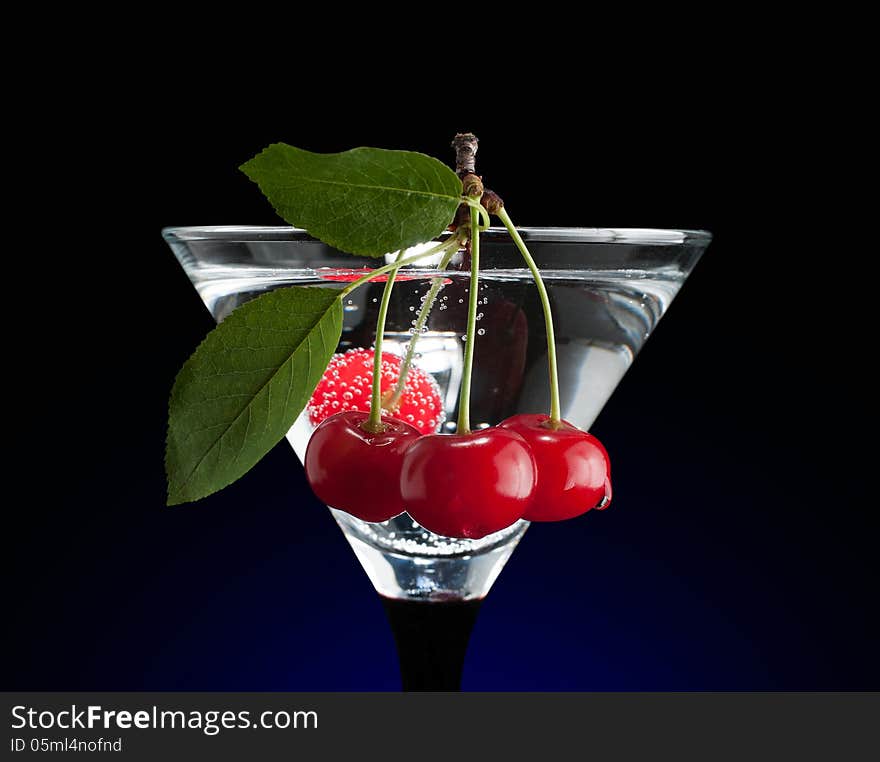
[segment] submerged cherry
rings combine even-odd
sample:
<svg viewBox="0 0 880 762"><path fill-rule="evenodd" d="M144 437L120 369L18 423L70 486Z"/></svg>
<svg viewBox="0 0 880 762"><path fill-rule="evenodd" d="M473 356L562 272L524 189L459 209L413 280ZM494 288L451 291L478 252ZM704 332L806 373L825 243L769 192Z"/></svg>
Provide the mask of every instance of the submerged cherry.
<svg viewBox="0 0 880 762"><path fill-rule="evenodd" d="M372 433L363 428L369 417L369 412L348 411L331 416L320 423L309 440L304 463L306 475L315 494L329 506L345 511L365 521L382 522L404 511L400 490L400 475L404 453L421 436L414 427L400 420L382 416L383 432Z"/></svg>
<svg viewBox="0 0 880 762"><path fill-rule="evenodd" d="M354 348L334 355L312 395L307 408L310 422L316 426L330 416L343 411L369 411L375 353L373 349ZM403 391L393 409L388 414L410 424L424 434L435 432L445 419L439 386L433 376L417 366L410 366ZM392 396L399 380L402 362L400 357L383 351L381 355L381 391L383 398Z"/></svg>
<svg viewBox="0 0 880 762"><path fill-rule="evenodd" d="M594 508L604 509L611 501L610 462L606 450L596 437L563 420L555 427L551 426L549 415L521 414L507 419L499 425L502 429L516 432L528 443L537 464L537 484L534 500L523 517L531 521L558 521L575 517Z"/></svg>
<svg viewBox="0 0 880 762"><path fill-rule="evenodd" d="M523 516L531 502L535 491L536 477L535 461L525 440L515 432L506 429L488 428L466 434L452 435L428 435L420 438L405 452L400 479L400 489L404 504L412 517L424 527L438 534L451 537L477 539L507 527Z"/></svg>

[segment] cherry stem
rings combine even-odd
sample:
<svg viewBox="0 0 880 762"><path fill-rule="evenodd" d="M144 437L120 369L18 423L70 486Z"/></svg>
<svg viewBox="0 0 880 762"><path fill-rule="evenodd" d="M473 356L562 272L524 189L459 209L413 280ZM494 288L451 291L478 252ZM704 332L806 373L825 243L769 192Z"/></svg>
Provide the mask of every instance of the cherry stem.
<svg viewBox="0 0 880 762"><path fill-rule="evenodd" d="M490 219L489 212L482 205L478 199L463 197L463 201L467 204L472 211L476 209L480 216L480 230L487 230L490 226Z"/></svg>
<svg viewBox="0 0 880 762"><path fill-rule="evenodd" d="M538 290L544 314L547 342L548 363L550 384L550 424L555 425L561 422L561 412L554 328L549 298L538 268L527 247L508 215L506 210L503 206L496 214L505 226L521 253L532 275Z"/></svg>
<svg viewBox="0 0 880 762"><path fill-rule="evenodd" d="M360 278L354 281L340 291L339 298L342 299L357 288L373 279L390 271L414 263L445 250L446 248L456 245L457 241L454 237L442 242L428 250L394 262L372 270Z"/></svg>
<svg viewBox="0 0 880 762"><path fill-rule="evenodd" d="M436 277L431 286L420 309L400 372L397 384L393 393L384 406L388 411L394 411L404 391L407 375L414 359L416 345L438 295L444 284L442 278ZM438 273L445 270L458 247L447 250L437 267Z"/></svg>
<svg viewBox="0 0 880 762"><path fill-rule="evenodd" d="M378 315L374 348L374 357L372 391L370 414L368 420L362 425L365 430L375 433L383 431L385 427L381 419L382 410L381 395L381 378L382 346L386 319L395 277L399 268L399 264L389 272L383 292ZM404 252L402 248L396 257L395 264L401 261Z"/></svg>
<svg viewBox="0 0 880 762"><path fill-rule="evenodd" d="M470 434L470 410L469 406L474 348L476 336L476 319L478 295L480 214L474 206L470 206L471 218L471 272L466 340L459 400L459 409L456 434Z"/></svg>

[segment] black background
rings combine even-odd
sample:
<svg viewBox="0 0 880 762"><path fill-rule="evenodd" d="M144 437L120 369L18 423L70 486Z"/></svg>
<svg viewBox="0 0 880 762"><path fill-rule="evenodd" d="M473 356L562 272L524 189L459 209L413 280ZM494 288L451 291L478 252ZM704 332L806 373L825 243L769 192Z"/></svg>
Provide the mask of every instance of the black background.
<svg viewBox="0 0 880 762"><path fill-rule="evenodd" d="M703 228L714 232L713 243L594 427L616 463L614 508L567 523L532 527L497 582L477 623L465 671L465 689L878 689L876 500L868 494L867 377L861 357L876 343L859 221L832 204L837 188L822 175L836 140L819 128L806 83L781 68L755 67L679 38L646 53L625 39L602 55L581 50L576 35L538 50L499 47L495 58L468 58L454 39L432 38L437 60L396 66L392 49L333 47L323 31L314 46L285 48L284 66L240 67L255 60L236 48L184 56L174 35L157 36L148 54L124 56L124 42L64 73L27 115L14 177L32 177L9 251L7 330L15 356L8 375L20 389L11 406L7 541L5 689L378 690L396 688L395 655L380 604L331 518L310 494L299 464L284 442L239 483L198 504L166 509L162 460L167 396L176 371L213 323L159 234L163 225L274 224L273 212L236 167L266 144L281 140L318 152L362 145L413 149L449 160L449 139L458 130L480 135L479 172L503 195L517 224Z"/></svg>

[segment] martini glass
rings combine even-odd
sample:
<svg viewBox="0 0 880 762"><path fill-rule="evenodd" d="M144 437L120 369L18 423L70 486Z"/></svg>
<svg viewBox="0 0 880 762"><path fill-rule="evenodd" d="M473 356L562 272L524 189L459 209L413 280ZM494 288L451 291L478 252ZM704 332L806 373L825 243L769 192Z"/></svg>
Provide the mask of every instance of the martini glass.
<svg viewBox="0 0 880 762"><path fill-rule="evenodd" d="M591 426L712 238L704 231L642 229L526 228L520 231L544 276L554 317L563 418L586 430ZM329 507L332 514L384 604L397 643L404 690L458 690L469 635L481 603L529 526L525 520L479 540L454 539L429 532L405 513L375 525ZM507 231L491 228L481 237L481 267L470 419L474 429L492 425L518 412L546 413L549 408L546 341L543 315L537 289ZM273 289L297 284L341 288L368 269L393 261L390 253L384 261L345 254L292 227L180 227L164 229L163 234L214 319L221 321L238 306ZM462 367L470 271L461 252L441 274L430 259L401 269L391 297L382 350L404 356L416 332L417 317L430 287L440 277L442 287L414 348L415 364L437 380L446 415L437 421L438 431L454 432ZM383 285L377 281L358 288L344 300L344 323L338 351L372 346ZM286 435L301 461L313 428L305 410Z"/></svg>

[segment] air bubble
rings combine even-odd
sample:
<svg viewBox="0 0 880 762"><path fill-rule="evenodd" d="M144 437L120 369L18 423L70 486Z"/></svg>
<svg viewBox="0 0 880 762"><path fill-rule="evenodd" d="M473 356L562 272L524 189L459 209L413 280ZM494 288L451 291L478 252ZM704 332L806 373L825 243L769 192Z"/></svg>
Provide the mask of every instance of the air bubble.
<svg viewBox="0 0 880 762"><path fill-rule="evenodd" d="M478 335L485 335L485 331L486 332L484 328L480 328L477 332Z"/></svg>

